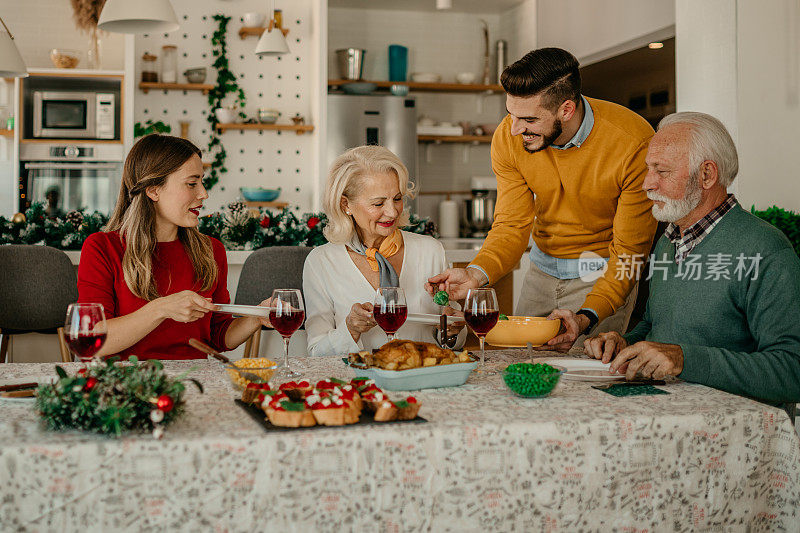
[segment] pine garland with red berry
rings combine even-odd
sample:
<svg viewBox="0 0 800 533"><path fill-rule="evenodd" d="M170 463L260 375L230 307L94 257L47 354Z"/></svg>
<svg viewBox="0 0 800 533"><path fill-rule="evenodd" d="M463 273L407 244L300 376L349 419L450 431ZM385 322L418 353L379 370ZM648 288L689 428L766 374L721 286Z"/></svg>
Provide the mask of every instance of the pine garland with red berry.
<svg viewBox="0 0 800 533"><path fill-rule="evenodd" d="M127 363L120 363L118 357L112 357L105 360L95 359L71 376L62 367L55 366L58 378L53 384L40 385L37 390L36 407L49 428L54 430L79 429L118 437L127 431L136 430L152 431L155 438L162 438L165 427L181 414L185 405L184 395L185 389L184 380L192 382L203 392L202 386L197 380L187 377L188 371L175 378L167 376L160 361L150 360L140 363L135 356L130 356Z"/></svg>
<svg viewBox="0 0 800 533"><path fill-rule="evenodd" d="M251 209L241 202L234 202L215 213L201 217L198 229L205 234L219 239L228 250L251 250L271 246L319 246L328 242L322 232L328 220L324 213L311 213L297 214L289 208L277 212L266 208ZM65 250L80 250L84 241L91 233L102 231L109 218L98 212L88 214L81 211L73 211L63 215L48 217L42 203L34 203L25 213L18 213L10 220L0 216L0 244L33 244L46 245ZM428 219L410 215L410 225L402 229L411 232L438 237L434 224Z"/></svg>

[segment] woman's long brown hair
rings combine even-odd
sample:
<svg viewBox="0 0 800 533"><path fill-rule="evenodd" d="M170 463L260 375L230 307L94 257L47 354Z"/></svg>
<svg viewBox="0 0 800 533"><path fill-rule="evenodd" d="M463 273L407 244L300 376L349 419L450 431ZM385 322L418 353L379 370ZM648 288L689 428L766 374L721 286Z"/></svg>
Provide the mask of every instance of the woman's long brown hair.
<svg viewBox="0 0 800 533"><path fill-rule="evenodd" d="M131 148L124 165L119 196L113 213L104 231L118 231L125 244L122 266L125 282L133 294L140 298L150 301L160 297L153 278L152 263L157 244L156 231L156 211L154 202L147 196L146 191L149 187L159 187L164 185L168 176L176 171L194 155L201 156L201 150L187 140L172 136L153 134L142 138ZM208 290L213 286L218 273L210 238L200 233L197 228L178 227L178 236L191 260L197 280L201 282L200 290Z"/></svg>

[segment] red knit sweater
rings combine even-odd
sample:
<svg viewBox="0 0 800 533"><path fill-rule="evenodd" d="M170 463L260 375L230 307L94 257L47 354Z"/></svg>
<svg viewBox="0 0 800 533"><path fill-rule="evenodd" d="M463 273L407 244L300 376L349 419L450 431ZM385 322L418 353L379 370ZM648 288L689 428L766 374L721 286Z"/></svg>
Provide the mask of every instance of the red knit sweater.
<svg viewBox="0 0 800 533"><path fill-rule="evenodd" d="M132 294L125 281L122 269L122 261L125 245L117 232L97 232L88 237L82 248L78 272L79 303L99 303L103 305L107 319L123 316L139 309L148 302ZM224 342L225 335L232 320L231 316L217 313L208 313L202 318L189 324L166 319L141 340L121 353L123 357L135 355L140 359L186 359L205 358L205 356L187 344L188 339L196 338L209 344L220 350L228 350ZM227 287L227 259L223 245L217 240L212 238L213 255L218 267L218 273L216 281L209 291L200 291L190 259L180 241L158 242L153 259L153 274L159 294L165 296L189 289L216 303L231 303Z"/></svg>

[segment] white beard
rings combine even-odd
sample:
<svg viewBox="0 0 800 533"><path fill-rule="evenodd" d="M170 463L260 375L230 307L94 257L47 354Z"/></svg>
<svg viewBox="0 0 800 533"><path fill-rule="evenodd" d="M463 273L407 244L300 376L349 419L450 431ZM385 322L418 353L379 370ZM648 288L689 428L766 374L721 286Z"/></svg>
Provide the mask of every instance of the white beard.
<svg viewBox="0 0 800 533"><path fill-rule="evenodd" d="M664 205L660 207L654 204L652 208L652 213L655 219L662 222L668 222L673 223L684 218L694 209L698 206L702 198L702 190L693 176L687 184L687 189L683 198L678 200L672 199L654 192L648 192L647 197L652 200L664 202Z"/></svg>

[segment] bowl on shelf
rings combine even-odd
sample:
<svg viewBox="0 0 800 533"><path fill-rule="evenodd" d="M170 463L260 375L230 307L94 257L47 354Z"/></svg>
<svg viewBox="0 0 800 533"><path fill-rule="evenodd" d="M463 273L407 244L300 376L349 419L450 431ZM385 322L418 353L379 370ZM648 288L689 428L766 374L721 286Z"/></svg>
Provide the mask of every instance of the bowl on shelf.
<svg viewBox="0 0 800 533"><path fill-rule="evenodd" d="M274 109L258 108L258 121L263 124L274 124L278 119L281 113Z"/></svg>
<svg viewBox="0 0 800 533"><path fill-rule="evenodd" d="M216 108L214 111L216 117L219 122L226 124L235 122L237 116L236 109L229 107L224 107L220 108Z"/></svg>
<svg viewBox="0 0 800 533"><path fill-rule="evenodd" d="M196 68L188 69L184 71L184 75L189 83L203 83L206 78L206 70L205 66L200 68Z"/></svg>
<svg viewBox="0 0 800 533"><path fill-rule="evenodd" d="M561 321L557 319L549 319L542 317L509 316L507 320L499 320L493 329L486 336L486 342L494 346L505 347L526 347L528 342L533 346L541 346L557 335L561 325Z"/></svg>
<svg viewBox="0 0 800 533"><path fill-rule="evenodd" d="M377 87L376 84L367 82L354 82L341 85L342 90L347 94L360 95L365 95L370 94L375 91Z"/></svg>
<svg viewBox="0 0 800 533"><path fill-rule="evenodd" d="M411 80L415 82L426 83L437 83L441 81L441 75L434 73L411 73Z"/></svg>
<svg viewBox="0 0 800 533"><path fill-rule="evenodd" d="M461 84L471 84L475 82L476 76L473 72L463 72L456 75L456 81Z"/></svg>
<svg viewBox="0 0 800 533"><path fill-rule="evenodd" d="M233 362L233 365L247 372L257 375L265 381L271 379L277 366L275 362L265 358L244 358ZM243 377L236 371L227 367L226 369L232 384L238 390L243 390L251 382Z"/></svg>
<svg viewBox="0 0 800 533"><path fill-rule="evenodd" d="M270 202L276 200L280 194L280 190L269 189L265 189L261 187L241 187L240 191L245 200L256 202Z"/></svg>
<svg viewBox="0 0 800 533"><path fill-rule="evenodd" d="M265 13L255 12L248 12L243 15L243 25L246 27L262 27L265 25L266 17Z"/></svg>
<svg viewBox="0 0 800 533"><path fill-rule="evenodd" d="M566 370L562 367L541 363L517 363L508 366L502 372L504 384L516 395L527 398L542 398L548 396L555 387Z"/></svg>
<svg viewBox="0 0 800 533"><path fill-rule="evenodd" d="M50 58L54 66L58 68L76 68L80 60L80 52L75 50L65 49L52 49L50 52Z"/></svg>
<svg viewBox="0 0 800 533"><path fill-rule="evenodd" d="M409 88L407 85L399 84L394 84L390 86L390 94L397 96L407 96L409 93Z"/></svg>

